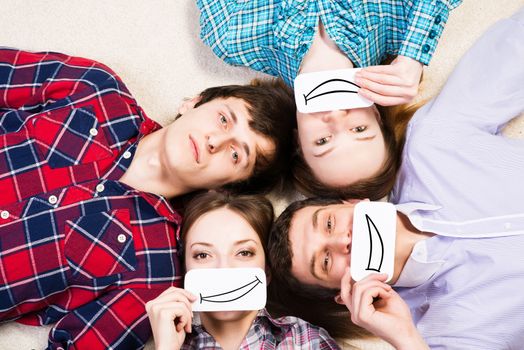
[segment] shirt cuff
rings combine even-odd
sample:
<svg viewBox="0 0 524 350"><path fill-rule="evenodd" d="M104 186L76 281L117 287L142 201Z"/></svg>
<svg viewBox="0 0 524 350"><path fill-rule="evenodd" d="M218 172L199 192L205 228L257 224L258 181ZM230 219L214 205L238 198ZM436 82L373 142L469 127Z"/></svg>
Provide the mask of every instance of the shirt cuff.
<svg viewBox="0 0 524 350"><path fill-rule="evenodd" d="M448 19L450 10L458 5L462 1L438 1L428 5L427 2L421 1L414 7L410 16L410 22L403 42L397 54L412 58L426 65L428 65L433 55L445 25Z"/></svg>

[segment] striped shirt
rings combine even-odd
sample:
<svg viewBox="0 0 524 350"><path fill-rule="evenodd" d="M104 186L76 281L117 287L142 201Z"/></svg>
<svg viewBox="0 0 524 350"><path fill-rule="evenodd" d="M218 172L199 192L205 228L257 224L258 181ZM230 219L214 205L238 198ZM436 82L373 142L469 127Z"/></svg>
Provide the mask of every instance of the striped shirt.
<svg viewBox="0 0 524 350"><path fill-rule="evenodd" d="M417 229L437 234L416 244L395 285L396 289L409 306L418 330L432 349L522 349L524 342L524 257L522 250L524 242L524 140L506 138L499 134L502 126L513 117L524 111L524 7L513 18L502 20L490 29L464 56L439 95L416 114L410 125L400 177L393 195L398 210L406 214Z"/></svg>

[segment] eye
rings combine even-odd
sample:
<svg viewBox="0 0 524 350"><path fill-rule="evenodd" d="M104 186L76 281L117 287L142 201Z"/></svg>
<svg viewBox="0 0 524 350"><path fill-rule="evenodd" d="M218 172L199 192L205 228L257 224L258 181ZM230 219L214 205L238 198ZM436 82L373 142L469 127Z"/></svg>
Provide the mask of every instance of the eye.
<svg viewBox="0 0 524 350"><path fill-rule="evenodd" d="M327 273L328 269L329 262L330 256L329 251L327 251L323 261L322 270Z"/></svg>
<svg viewBox="0 0 524 350"><path fill-rule="evenodd" d="M255 255L255 253L251 251L247 250L242 250L237 254L243 257L251 257Z"/></svg>
<svg viewBox="0 0 524 350"><path fill-rule="evenodd" d="M232 149L231 156L235 164L238 163L239 158L239 154L236 150Z"/></svg>
<svg viewBox="0 0 524 350"><path fill-rule="evenodd" d="M350 130L357 133L361 133L367 130L367 126L365 126L361 125L363 126L358 126L351 129Z"/></svg>
<svg viewBox="0 0 524 350"><path fill-rule="evenodd" d="M227 127L228 123L228 119L223 115L221 114L219 118L219 120L220 124L221 124L226 127Z"/></svg>
<svg viewBox="0 0 524 350"><path fill-rule="evenodd" d="M333 231L334 227L334 218L330 215L327 220L326 225L326 226L328 233L331 233Z"/></svg>
<svg viewBox="0 0 524 350"><path fill-rule="evenodd" d="M331 138L331 136L327 136L329 137L323 137L315 141L315 144L319 146L327 144L329 142Z"/></svg>
<svg viewBox="0 0 524 350"><path fill-rule="evenodd" d="M193 258L197 260L201 260L205 259L209 256L208 254L204 252L199 252L201 253L197 253L193 255Z"/></svg>

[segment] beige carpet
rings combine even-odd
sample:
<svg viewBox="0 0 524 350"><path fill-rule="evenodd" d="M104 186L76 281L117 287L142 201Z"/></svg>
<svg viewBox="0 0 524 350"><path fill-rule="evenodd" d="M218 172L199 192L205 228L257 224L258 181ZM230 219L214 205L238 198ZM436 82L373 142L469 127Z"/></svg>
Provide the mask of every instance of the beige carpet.
<svg viewBox="0 0 524 350"><path fill-rule="evenodd" d="M32 0L0 0L0 45L16 47L31 50L51 50L96 59L112 67L123 79L140 104L151 118L164 123L175 115L180 102L185 97L189 97L209 86L245 82L258 75L246 69L227 66L214 56L211 51L198 40L198 14L194 0ZM434 95L439 90L458 59L484 30L497 19L509 16L524 4L524 0L466 0L451 16L434 58L426 71L421 97L426 98ZM45 347L49 327L29 327L11 323L0 326L0 350L40 349ZM524 137L524 117L513 121L505 131L511 137ZM352 342L358 349L389 349L386 343L368 342ZM151 341L146 348L154 349Z"/></svg>

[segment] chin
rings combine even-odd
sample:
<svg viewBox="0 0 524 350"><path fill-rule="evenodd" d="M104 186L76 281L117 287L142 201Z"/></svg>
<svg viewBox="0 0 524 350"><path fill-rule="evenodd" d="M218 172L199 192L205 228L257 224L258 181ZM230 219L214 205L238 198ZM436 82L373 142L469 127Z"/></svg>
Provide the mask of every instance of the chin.
<svg viewBox="0 0 524 350"><path fill-rule="evenodd" d="M217 321L237 321L241 319L242 319L254 311L218 311L216 312L210 312L206 313L208 317Z"/></svg>

